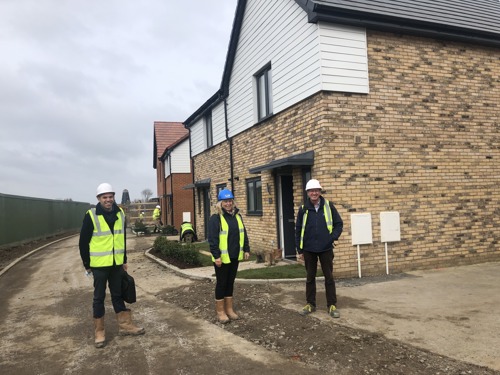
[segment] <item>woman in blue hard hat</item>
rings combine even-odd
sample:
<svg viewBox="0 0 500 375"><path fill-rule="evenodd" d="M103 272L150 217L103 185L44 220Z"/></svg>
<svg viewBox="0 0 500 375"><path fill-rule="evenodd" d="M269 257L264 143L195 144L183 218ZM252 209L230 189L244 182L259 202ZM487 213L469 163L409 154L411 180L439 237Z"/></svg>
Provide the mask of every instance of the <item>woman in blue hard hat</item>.
<svg viewBox="0 0 500 375"><path fill-rule="evenodd" d="M224 324L239 318L233 309L233 293L234 283L240 261L248 259L250 251L248 237L239 211L235 204L232 192L227 189L219 191L216 207L216 213L211 216L208 225L208 240L214 264L216 279L215 295L217 318L219 322Z"/></svg>

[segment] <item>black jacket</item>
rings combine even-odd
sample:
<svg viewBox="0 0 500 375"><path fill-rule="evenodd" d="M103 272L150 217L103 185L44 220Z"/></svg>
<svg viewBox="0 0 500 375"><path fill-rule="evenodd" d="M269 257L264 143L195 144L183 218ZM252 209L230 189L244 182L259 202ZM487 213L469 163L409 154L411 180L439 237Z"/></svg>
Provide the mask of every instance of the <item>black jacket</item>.
<svg viewBox="0 0 500 375"><path fill-rule="evenodd" d="M80 234L79 245L80 253L83 264L86 269L90 269L90 242L93 235L94 225L89 213L87 212L84 217L82 226ZM96 215L103 215L111 231L113 232L114 224L117 219L117 213L121 210L114 202L113 207L111 212L104 211L99 202L96 206ZM127 262L126 245L126 230L124 234L125 247L124 260L124 264L128 263Z"/></svg>
<svg viewBox="0 0 500 375"><path fill-rule="evenodd" d="M324 208L325 200L321 195L320 200L320 206L317 213L309 198L305 203L303 208L302 205L298 211L295 229L295 242L297 251L300 255L304 250L317 253L332 250L334 246L333 241L337 241L343 230L343 222L338 212L332 203L329 201L332 214L333 228L331 235L328 230L324 213ZM305 210L308 210L308 214L304 236L303 245L303 249L300 249L300 240L302 228L303 218Z"/></svg>
<svg viewBox="0 0 500 375"><path fill-rule="evenodd" d="M230 214L223 210L223 214L228 226L228 251L230 259L238 259L240 246L239 243L239 229L237 220L235 216ZM215 259L220 258L221 254L219 247L219 234L221 227L220 218L218 214L215 214L210 217L208 225L208 242L210 246L210 251ZM244 238L244 251L248 252L250 251L247 233L245 227ZM235 215L238 214L237 208Z"/></svg>

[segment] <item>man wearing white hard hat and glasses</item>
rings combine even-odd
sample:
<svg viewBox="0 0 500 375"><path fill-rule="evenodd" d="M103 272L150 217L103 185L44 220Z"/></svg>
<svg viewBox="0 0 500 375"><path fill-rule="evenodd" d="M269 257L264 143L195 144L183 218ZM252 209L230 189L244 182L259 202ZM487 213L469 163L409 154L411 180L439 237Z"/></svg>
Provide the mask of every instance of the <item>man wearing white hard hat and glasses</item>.
<svg viewBox="0 0 500 375"><path fill-rule="evenodd" d="M80 234L79 245L81 259L88 275L93 276L94 295L93 300L93 313L95 333L95 340L94 344L96 348L103 348L106 344L104 324L106 287L109 286L113 308L119 323L119 335L137 335L144 334L144 328L137 327L132 321L131 310L126 307L122 295L122 276L127 270L126 237L125 215L123 211L115 202L115 193L110 183L102 183L97 188L96 195L98 202L95 208L89 209L85 214Z"/></svg>
<svg viewBox="0 0 500 375"><path fill-rule="evenodd" d="M305 204L301 205L298 211L295 232L295 239L298 258L304 261L307 274L306 283L306 299L307 303L300 313L302 315L308 315L316 310L316 281L317 263L319 259L325 279L325 288L328 314L335 319L341 317L336 307L337 302L335 282L333 276L334 241L338 240L343 230L343 222L335 206L321 195L322 188L318 180L312 178L306 185L307 198Z"/></svg>

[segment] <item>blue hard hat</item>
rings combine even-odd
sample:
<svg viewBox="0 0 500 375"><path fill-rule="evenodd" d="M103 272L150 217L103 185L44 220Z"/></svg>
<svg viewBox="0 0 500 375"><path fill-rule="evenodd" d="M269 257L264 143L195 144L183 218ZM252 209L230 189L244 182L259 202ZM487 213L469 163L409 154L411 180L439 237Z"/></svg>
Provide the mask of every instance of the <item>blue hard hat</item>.
<svg viewBox="0 0 500 375"><path fill-rule="evenodd" d="M218 201L230 199L234 199L234 197L231 191L227 189L224 189L220 191L218 195Z"/></svg>

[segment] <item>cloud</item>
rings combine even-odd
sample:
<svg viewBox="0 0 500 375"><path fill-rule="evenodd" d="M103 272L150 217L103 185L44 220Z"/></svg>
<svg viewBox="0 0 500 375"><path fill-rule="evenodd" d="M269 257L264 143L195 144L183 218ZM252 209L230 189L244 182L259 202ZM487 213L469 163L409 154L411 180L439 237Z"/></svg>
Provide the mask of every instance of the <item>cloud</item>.
<svg viewBox="0 0 500 375"><path fill-rule="evenodd" d="M218 90L220 84L237 0L210 2L198 0L171 1L151 0L136 2L86 0L63 2L56 0L5 0L0 3L0 37L2 41L2 56L0 66L0 193L56 199L69 199L94 202L95 187L105 181L112 184L120 198L122 189L128 189L132 199L140 199L142 190L147 188L156 193L156 172L153 168L153 121L183 121Z"/></svg>

